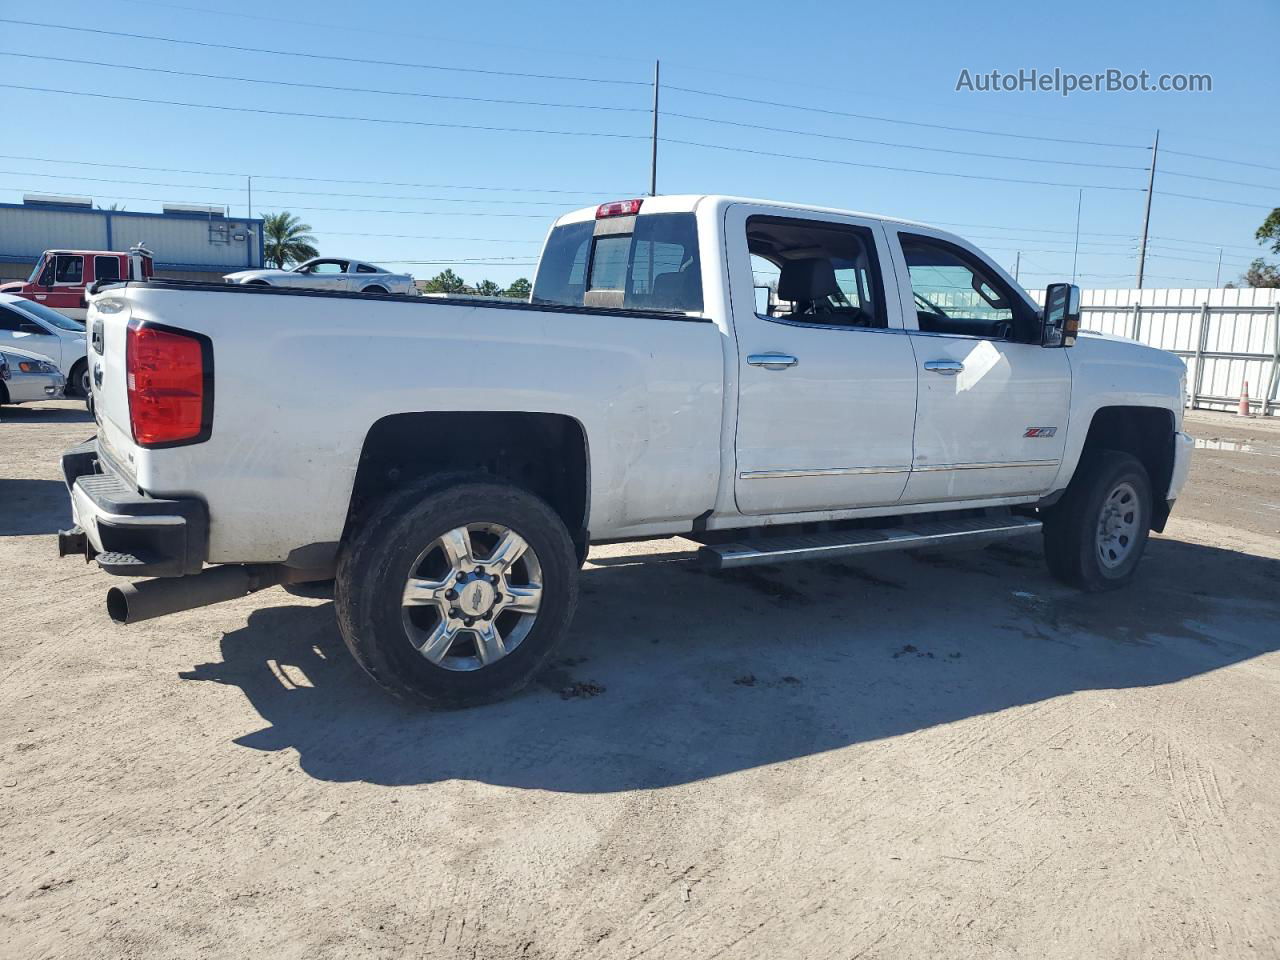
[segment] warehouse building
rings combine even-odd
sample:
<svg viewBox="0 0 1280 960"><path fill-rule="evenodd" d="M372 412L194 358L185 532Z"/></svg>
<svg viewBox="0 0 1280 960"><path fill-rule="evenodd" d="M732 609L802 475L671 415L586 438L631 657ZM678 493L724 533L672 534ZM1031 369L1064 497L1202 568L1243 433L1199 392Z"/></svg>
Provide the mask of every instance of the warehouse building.
<svg viewBox="0 0 1280 960"><path fill-rule="evenodd" d="M42 253L49 249L103 250L125 251L140 242L154 253L156 276L196 280L220 280L224 274L263 266L262 219L227 216L227 208L167 203L160 213L98 209L89 198L27 195L21 204L0 204L0 280L26 279Z"/></svg>

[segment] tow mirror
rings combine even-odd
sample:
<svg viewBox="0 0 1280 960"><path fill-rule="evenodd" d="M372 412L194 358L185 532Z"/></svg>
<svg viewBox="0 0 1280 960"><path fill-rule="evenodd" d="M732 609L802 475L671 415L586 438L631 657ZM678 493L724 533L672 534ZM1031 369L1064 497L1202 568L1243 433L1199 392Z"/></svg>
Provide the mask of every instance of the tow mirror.
<svg viewBox="0 0 1280 960"><path fill-rule="evenodd" d="M1074 345L1080 327L1080 290L1076 285L1064 283L1056 283L1048 286L1046 290L1041 329L1041 345L1045 347L1069 347Z"/></svg>

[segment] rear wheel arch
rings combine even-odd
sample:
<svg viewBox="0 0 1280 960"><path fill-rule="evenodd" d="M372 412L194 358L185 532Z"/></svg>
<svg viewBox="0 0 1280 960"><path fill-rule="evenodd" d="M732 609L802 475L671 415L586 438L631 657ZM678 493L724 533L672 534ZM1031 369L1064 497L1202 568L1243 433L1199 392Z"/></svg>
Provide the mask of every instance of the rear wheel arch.
<svg viewBox="0 0 1280 960"><path fill-rule="evenodd" d="M399 488L411 488L430 478L503 481L540 497L559 515L581 555L586 556L589 497L589 451L586 430L578 419L562 414L519 412L467 411L448 412L436 411L393 414L376 421L365 436L349 503L344 539L368 508Z"/></svg>
<svg viewBox="0 0 1280 960"><path fill-rule="evenodd" d="M1176 425L1174 413L1167 408L1131 405L1116 405L1097 408L1092 417L1077 467L1090 455L1099 451L1110 450L1130 454L1141 462L1150 480L1154 500L1150 517L1150 528L1162 532L1170 512L1164 496L1169 487L1174 466Z"/></svg>

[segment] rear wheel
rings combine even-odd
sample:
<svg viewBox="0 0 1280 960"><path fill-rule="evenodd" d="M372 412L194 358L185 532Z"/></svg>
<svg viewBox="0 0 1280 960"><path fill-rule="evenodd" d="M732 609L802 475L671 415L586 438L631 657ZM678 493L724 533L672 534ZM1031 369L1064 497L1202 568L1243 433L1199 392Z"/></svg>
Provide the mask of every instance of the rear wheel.
<svg viewBox="0 0 1280 960"><path fill-rule="evenodd" d="M1046 512L1043 525L1047 565L1055 577L1089 592L1117 589L1132 581L1148 540L1152 507L1151 485L1145 468L1134 456L1122 452L1102 450L1084 454L1064 498Z"/></svg>
<svg viewBox="0 0 1280 960"><path fill-rule="evenodd" d="M444 486L429 483L389 496L342 545L334 598L341 632L354 658L382 687L400 696L448 706L461 706L497 700L521 688L541 669L565 633L577 601L575 549L561 520L543 500L517 488L490 482L463 482Z"/></svg>

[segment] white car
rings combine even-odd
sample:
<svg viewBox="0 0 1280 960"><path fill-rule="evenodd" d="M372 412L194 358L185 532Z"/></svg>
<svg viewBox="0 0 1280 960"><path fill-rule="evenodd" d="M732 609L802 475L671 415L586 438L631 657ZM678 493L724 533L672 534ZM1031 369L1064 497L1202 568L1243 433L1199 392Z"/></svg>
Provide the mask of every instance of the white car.
<svg viewBox="0 0 1280 960"><path fill-rule="evenodd" d="M416 294L417 290L412 275L394 273L370 263L340 258L313 258L290 270L272 269L247 270L225 275L224 280L236 284L315 289L372 294Z"/></svg>
<svg viewBox="0 0 1280 960"><path fill-rule="evenodd" d="M0 294L0 349L16 348L34 353L52 360L67 382L69 394L89 397L89 372L86 360L86 329L84 323L66 317L50 308L19 296Z"/></svg>
<svg viewBox="0 0 1280 960"><path fill-rule="evenodd" d="M1120 588L1133 580L1150 530L1162 531L1186 478L1193 441L1182 432L1186 371L1179 357L1132 341L1080 334L1079 289L1051 283L1042 308L990 257L955 234L903 219L722 196L659 196L604 204L560 217L547 237L529 302L363 297L148 279L89 295L98 437L63 454L76 526L59 536L62 553L92 557L110 574L158 578L109 591L108 613L126 623L239 596L276 584L335 580L335 614L350 652L378 683L403 697L452 704L483 702L516 690L545 665L569 625L589 544L678 535L702 544L698 559L711 569L879 553L1042 534L1050 572L1088 592ZM768 304L754 296L760 280L777 276Z"/></svg>
<svg viewBox="0 0 1280 960"><path fill-rule="evenodd" d="M0 348L0 404L13 404L37 401L63 399L66 381L56 365L48 358L32 352L10 347Z"/></svg>

